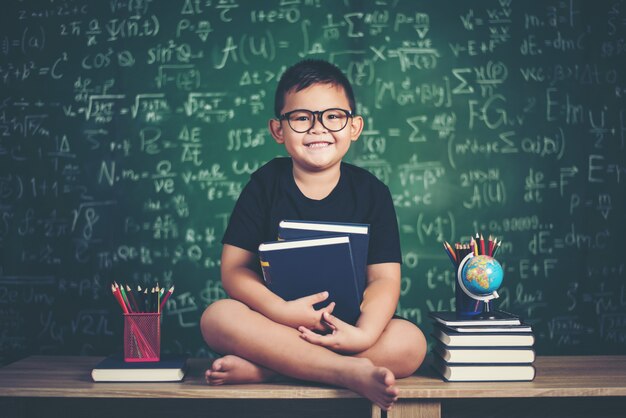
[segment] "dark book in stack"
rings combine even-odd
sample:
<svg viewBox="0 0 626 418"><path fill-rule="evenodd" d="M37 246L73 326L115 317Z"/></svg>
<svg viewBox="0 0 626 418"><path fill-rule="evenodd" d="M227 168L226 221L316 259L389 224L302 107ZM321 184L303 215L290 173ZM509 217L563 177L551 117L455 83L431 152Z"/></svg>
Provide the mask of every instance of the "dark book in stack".
<svg viewBox="0 0 626 418"><path fill-rule="evenodd" d="M434 322L433 335L435 339L433 368L447 381L530 381L534 379L535 369L533 365L535 354L533 347L535 339L530 326L522 322L518 316L502 311L494 311L490 313L489 318L477 316L476 318L458 318L455 312L431 312L430 315Z"/></svg>

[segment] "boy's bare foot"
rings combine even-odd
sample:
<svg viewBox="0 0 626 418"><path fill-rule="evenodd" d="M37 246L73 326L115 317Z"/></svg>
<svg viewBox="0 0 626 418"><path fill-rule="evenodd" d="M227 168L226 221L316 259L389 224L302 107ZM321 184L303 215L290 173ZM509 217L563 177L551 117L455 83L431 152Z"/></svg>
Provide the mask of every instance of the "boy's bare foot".
<svg viewBox="0 0 626 418"><path fill-rule="evenodd" d="M395 384L395 375L387 368L374 366L370 360L363 358L350 358L350 367L338 375L340 385L345 387L365 397L385 411L390 409L398 397L399 390ZM210 385L256 383L266 382L271 379L277 377L276 373L235 355L228 355L216 359L205 373L206 382Z"/></svg>
<svg viewBox="0 0 626 418"><path fill-rule="evenodd" d="M214 360L210 368L206 370L205 375L206 382L210 385L234 384L247 383L258 383L267 381L276 374L270 370L263 368L240 357L233 355L228 355Z"/></svg>
<svg viewBox="0 0 626 418"><path fill-rule="evenodd" d="M376 367L367 359L355 359L358 366L354 368L352 373L347 373L344 375L345 379L345 386L354 391L367 398L384 410L389 410L398 398L399 390L395 384L395 377L389 369L382 367Z"/></svg>

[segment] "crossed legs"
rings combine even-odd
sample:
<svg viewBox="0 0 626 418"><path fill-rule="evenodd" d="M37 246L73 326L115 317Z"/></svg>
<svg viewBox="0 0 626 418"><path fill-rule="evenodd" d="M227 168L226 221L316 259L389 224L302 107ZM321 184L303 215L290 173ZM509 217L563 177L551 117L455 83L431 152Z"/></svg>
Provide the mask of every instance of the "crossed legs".
<svg viewBox="0 0 626 418"><path fill-rule="evenodd" d="M303 380L315 381L348 388L366 397L384 409L388 409L398 397L398 389L395 385L395 378L409 376L419 367L425 354L426 344L423 335L413 324L403 320L392 320L375 345L364 352L354 356L341 355L325 348L304 341L297 330L274 322L237 301L226 299L215 302L206 309L201 320L201 328L205 341L214 351L228 354L214 362L210 369L205 372L208 384L248 383L266 381L277 375L282 375Z"/></svg>

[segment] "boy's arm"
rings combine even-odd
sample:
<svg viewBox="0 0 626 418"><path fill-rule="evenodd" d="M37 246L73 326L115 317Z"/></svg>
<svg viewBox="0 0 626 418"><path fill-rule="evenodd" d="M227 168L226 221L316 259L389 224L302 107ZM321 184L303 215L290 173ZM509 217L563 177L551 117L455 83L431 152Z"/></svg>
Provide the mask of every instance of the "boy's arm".
<svg viewBox="0 0 626 418"><path fill-rule="evenodd" d="M325 329L321 321L323 311L333 312L334 303L318 311L314 310L313 305L326 299L329 295L323 293L313 295L287 302L269 290L255 269L257 263L259 263L258 257L254 253L232 245L224 244L221 261L221 269L222 283L225 290L230 297L243 303L253 310L258 312L276 322L293 327L304 326L310 329Z"/></svg>
<svg viewBox="0 0 626 418"><path fill-rule="evenodd" d="M300 327L301 337L312 343L324 346L338 352L349 353L363 352L375 344L394 314L400 295L400 281L401 269L399 263L381 263L368 265L368 284L364 293L361 309L361 314L355 327L327 314L323 317L328 327L334 331L330 334L320 335L312 332L304 327Z"/></svg>
<svg viewBox="0 0 626 418"><path fill-rule="evenodd" d="M271 292L264 284L261 278L255 270L258 259L253 253L232 245L224 244L221 259L221 272L222 284L227 294L232 298L242 302L252 309L269 317L275 317L274 311L283 300Z"/></svg>
<svg viewBox="0 0 626 418"><path fill-rule="evenodd" d="M357 322L356 326L365 332L369 337L372 345L376 342L391 319L395 312L400 297L401 277L401 265L398 263L380 263L378 264L372 264L367 266L367 273L368 283L364 292L363 299L361 306L361 314Z"/></svg>

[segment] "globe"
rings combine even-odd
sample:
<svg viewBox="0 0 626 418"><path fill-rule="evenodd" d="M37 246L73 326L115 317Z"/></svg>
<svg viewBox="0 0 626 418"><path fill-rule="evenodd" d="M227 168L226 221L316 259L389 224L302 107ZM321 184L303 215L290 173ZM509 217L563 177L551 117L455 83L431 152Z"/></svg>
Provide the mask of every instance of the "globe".
<svg viewBox="0 0 626 418"><path fill-rule="evenodd" d="M501 266L496 259L485 255L478 255L468 260L463 267L461 277L464 285L469 292L478 296L484 296L489 295L496 291L501 286L503 279L503 271Z"/></svg>

